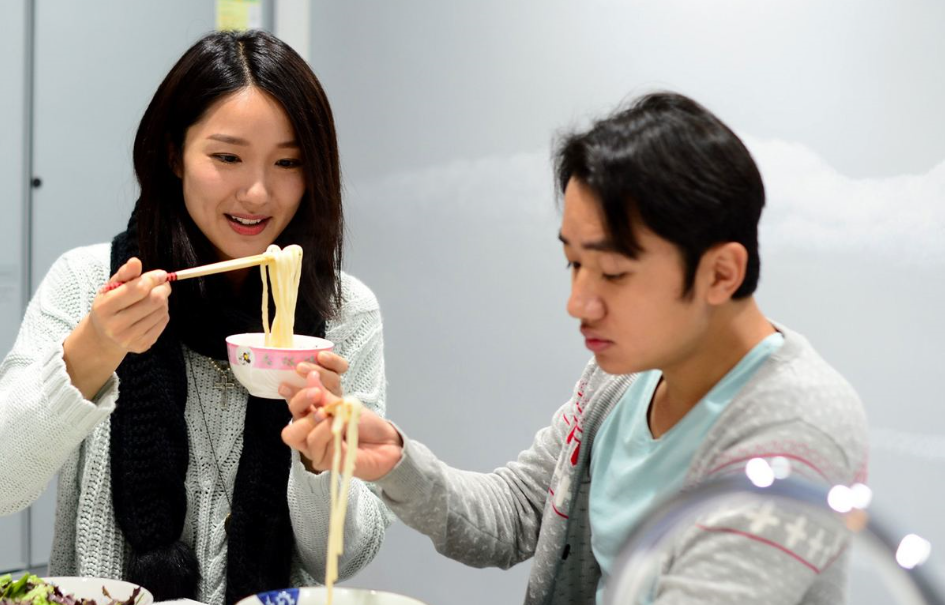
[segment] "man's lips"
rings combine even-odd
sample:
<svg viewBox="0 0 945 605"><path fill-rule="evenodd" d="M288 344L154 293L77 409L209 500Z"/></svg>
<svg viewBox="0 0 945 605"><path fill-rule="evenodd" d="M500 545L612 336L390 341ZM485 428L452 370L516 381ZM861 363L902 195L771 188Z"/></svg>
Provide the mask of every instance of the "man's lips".
<svg viewBox="0 0 945 605"><path fill-rule="evenodd" d="M585 346L590 350L596 353L604 350L614 344L611 340L604 338L598 333L592 330L585 328L581 328L581 332L585 339Z"/></svg>

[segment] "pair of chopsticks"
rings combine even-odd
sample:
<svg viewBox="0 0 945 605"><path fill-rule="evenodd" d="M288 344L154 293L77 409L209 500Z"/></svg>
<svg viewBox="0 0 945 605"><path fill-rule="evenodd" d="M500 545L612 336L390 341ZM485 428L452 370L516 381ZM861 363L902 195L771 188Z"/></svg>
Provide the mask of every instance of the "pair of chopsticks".
<svg viewBox="0 0 945 605"><path fill-rule="evenodd" d="M251 267L273 262L275 258L270 254L265 253L257 255L228 260L173 272L167 272L167 281L171 282ZM116 281L107 284L100 289L99 293L106 293L119 287L126 282Z"/></svg>

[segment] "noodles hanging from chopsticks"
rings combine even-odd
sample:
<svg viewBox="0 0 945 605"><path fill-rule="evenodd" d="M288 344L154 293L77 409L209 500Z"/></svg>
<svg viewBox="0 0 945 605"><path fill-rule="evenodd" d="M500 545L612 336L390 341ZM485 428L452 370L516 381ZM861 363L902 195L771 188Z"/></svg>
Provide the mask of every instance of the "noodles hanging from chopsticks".
<svg viewBox="0 0 945 605"><path fill-rule="evenodd" d="M282 249L275 245L270 245L265 252L273 257L274 261L260 266L263 289L262 302L262 319L265 336L265 346L277 348L292 348L293 332L299 285L301 276L302 248L297 245L290 245ZM267 271L272 285L272 294L275 307L275 313L270 332L268 305Z"/></svg>

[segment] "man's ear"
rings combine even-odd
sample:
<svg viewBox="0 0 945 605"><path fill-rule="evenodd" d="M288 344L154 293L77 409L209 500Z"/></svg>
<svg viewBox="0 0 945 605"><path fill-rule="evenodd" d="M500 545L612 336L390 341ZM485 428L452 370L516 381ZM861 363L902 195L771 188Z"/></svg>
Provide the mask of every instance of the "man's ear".
<svg viewBox="0 0 945 605"><path fill-rule="evenodd" d="M748 259L748 252L742 244L735 242L729 242L711 247L703 256L700 266L706 285L706 301L713 305L719 305L729 301L741 286L745 277Z"/></svg>

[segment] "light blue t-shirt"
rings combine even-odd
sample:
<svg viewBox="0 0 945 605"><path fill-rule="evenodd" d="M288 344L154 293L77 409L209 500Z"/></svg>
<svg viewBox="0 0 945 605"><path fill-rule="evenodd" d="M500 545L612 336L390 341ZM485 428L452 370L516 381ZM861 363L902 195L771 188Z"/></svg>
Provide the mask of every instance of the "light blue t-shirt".
<svg viewBox="0 0 945 605"><path fill-rule="evenodd" d="M633 383L601 426L593 443L591 461L590 517L592 532L592 550L603 574L597 590L597 604L602 604L603 587L612 570L612 566L630 532L652 505L670 496L681 488L695 451L726 406L774 351L784 343L784 336L777 331L759 343L747 354L674 426L657 440L653 438L648 424L647 413L661 376L660 370L645 371Z"/></svg>

